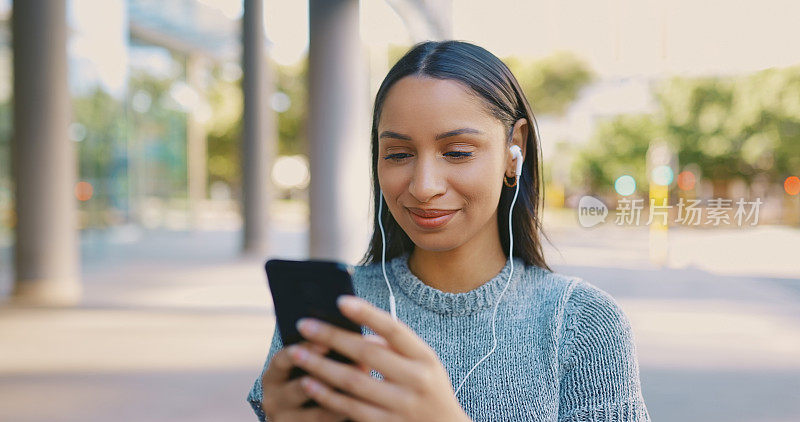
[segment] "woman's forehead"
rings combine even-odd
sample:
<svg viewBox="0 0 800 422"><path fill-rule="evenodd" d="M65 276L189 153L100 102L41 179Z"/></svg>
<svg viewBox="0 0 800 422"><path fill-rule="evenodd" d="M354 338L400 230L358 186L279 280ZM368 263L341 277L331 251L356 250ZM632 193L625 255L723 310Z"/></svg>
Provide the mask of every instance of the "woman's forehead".
<svg viewBox="0 0 800 422"><path fill-rule="evenodd" d="M464 85L454 80L412 76L407 76L397 81L388 92L383 104L378 126L380 130L388 130L406 133L413 130L422 135L469 127L485 132L495 132L501 125L499 121L488 113L482 101Z"/></svg>

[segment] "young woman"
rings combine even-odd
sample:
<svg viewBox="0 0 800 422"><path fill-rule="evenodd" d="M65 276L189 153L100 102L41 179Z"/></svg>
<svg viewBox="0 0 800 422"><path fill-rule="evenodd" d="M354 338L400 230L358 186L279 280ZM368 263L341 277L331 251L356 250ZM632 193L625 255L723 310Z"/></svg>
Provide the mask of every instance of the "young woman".
<svg viewBox="0 0 800 422"><path fill-rule="evenodd" d="M371 135L373 185L376 214L371 245L353 277L356 296L343 296L338 302L343 314L364 328L362 337L309 318L297 325L309 342L284 349L276 327L264 369L247 397L261 421L487 421L650 421L641 392L638 362L629 320L613 297L585 280L553 273L545 262L540 241L539 204L541 200L540 143L534 115L516 79L502 61L484 49L461 41L419 43L397 62L385 78L376 97ZM350 357L357 365L344 365L323 356L330 348ZM306 370L309 376L288 381L289 369L295 365ZM300 407L310 398L320 404L316 409ZM522 154L515 157L514 144ZM521 175L516 169L522 159Z"/></svg>

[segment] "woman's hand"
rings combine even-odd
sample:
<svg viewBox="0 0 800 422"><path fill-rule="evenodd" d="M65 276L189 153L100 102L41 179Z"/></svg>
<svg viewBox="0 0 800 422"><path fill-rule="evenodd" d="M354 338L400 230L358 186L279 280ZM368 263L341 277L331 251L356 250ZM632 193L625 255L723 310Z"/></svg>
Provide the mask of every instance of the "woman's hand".
<svg viewBox="0 0 800 422"><path fill-rule="evenodd" d="M346 420L346 416L321 407L303 408L302 404L311 398L308 393L304 391L300 384L300 378L289 380L290 372L294 365L289 355L288 347L279 351L273 356L267 369L262 376L262 388L263 394L261 407L270 422L289 421L293 422L310 421L324 421L337 422ZM323 356L329 351L328 347L308 342L303 342L296 346L308 350ZM377 336L365 336L365 341L385 345L385 341ZM358 365L359 370L367 374L371 373L370 369L363 365Z"/></svg>
<svg viewBox="0 0 800 422"><path fill-rule="evenodd" d="M356 366L345 364L326 358L315 350L291 346L289 352L292 362L310 374L301 378L301 385L305 392L323 407L335 413L345 415L355 421L470 421L456 399L447 373L435 352L404 323L394 321L388 313L355 296L340 296L338 303L343 314L357 324L367 326L385 340L384 345L361 336L315 319L302 319L297 326L303 336L314 344L335 350L354 361ZM373 379L364 368L372 368L383 374L384 380ZM347 395L335 391L331 386L348 393Z"/></svg>
<svg viewBox="0 0 800 422"><path fill-rule="evenodd" d="M290 421L325 421L336 422L345 420L345 416L321 407L307 408L300 407L310 398L300 385L300 378L289 380L290 370L294 366L288 352L288 347L279 351L273 356L267 369L262 376L262 386L263 394L261 407L270 422ZM293 346L324 355L328 351L326 347L306 342Z"/></svg>

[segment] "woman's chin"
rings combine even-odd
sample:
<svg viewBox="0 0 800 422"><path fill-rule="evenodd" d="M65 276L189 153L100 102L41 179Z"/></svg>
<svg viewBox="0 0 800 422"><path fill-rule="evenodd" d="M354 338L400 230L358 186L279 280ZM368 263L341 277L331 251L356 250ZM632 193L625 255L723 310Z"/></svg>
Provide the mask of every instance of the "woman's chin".
<svg viewBox="0 0 800 422"><path fill-rule="evenodd" d="M439 252L451 250L456 248L460 245L459 241L453 238L453 235L445 232L438 232L436 233L415 233L410 236L416 247L429 252Z"/></svg>

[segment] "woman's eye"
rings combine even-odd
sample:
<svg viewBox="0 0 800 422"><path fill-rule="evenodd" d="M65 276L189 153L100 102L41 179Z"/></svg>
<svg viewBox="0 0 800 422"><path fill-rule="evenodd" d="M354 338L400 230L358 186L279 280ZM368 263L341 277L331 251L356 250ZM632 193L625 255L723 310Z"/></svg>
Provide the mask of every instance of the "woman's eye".
<svg viewBox="0 0 800 422"><path fill-rule="evenodd" d="M454 158L464 158L472 156L471 152L456 151L452 151L444 154L446 156Z"/></svg>
<svg viewBox="0 0 800 422"><path fill-rule="evenodd" d="M472 156L472 152L456 151L451 151L444 154L443 155L450 158L459 159L463 159ZM386 160L399 161L412 156L412 154L406 153L394 153L392 154L388 154L382 157Z"/></svg>
<svg viewBox="0 0 800 422"><path fill-rule="evenodd" d="M388 160L399 161L403 159L411 156L411 154L405 153L396 153L392 154L389 154L383 157L384 159Z"/></svg>

